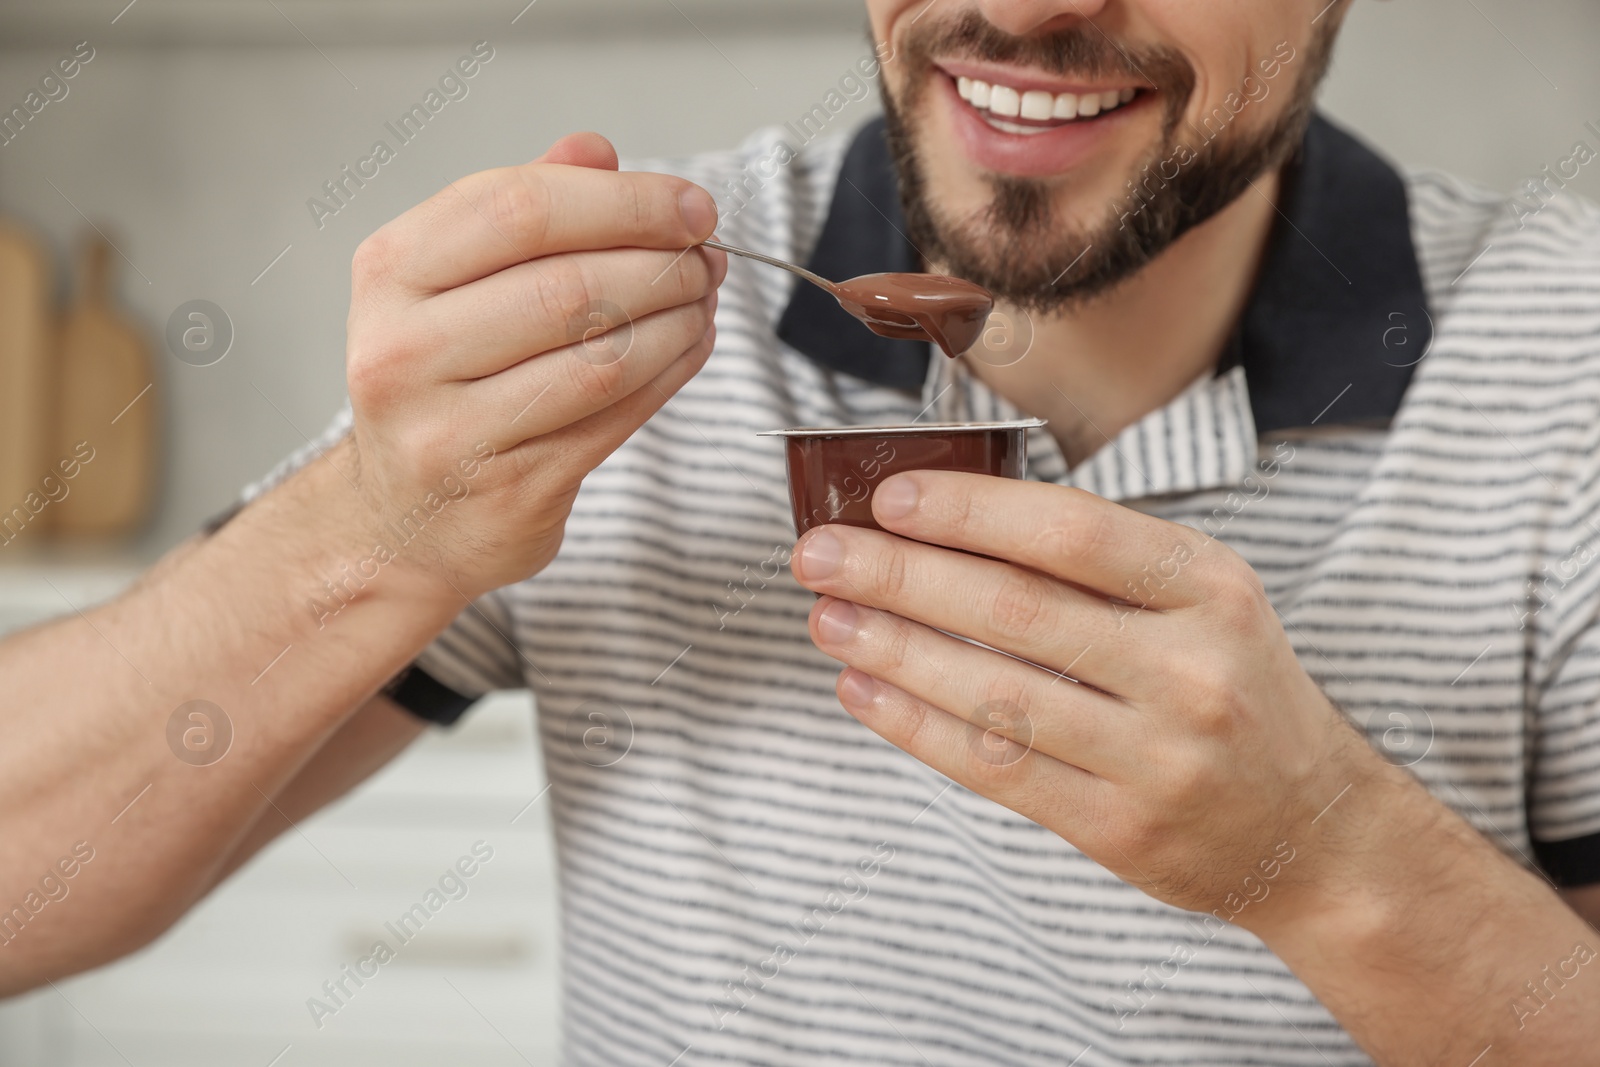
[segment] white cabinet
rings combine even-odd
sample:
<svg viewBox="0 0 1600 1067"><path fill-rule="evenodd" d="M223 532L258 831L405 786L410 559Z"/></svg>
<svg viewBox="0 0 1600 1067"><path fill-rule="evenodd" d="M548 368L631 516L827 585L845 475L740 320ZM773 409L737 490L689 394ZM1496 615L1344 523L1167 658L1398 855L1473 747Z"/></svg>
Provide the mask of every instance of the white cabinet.
<svg viewBox="0 0 1600 1067"><path fill-rule="evenodd" d="M115 964L0 1005L0 1066L17 1067L406 1067L460 1062L489 1067L553 1063L557 1039L557 916L546 796L529 805L545 786L527 695L499 694L482 703L453 731L433 731L349 797L285 834L154 944ZM0 569L0 619L8 629L68 610L61 597L82 608L112 594L136 572L128 566ZM364 965L368 977L348 978L383 938L394 958ZM464 857L478 861L472 876L462 878L455 865ZM415 904L424 905L403 928L405 943L393 931ZM343 981L330 996L323 984ZM324 1004L315 1016L307 1000Z"/></svg>

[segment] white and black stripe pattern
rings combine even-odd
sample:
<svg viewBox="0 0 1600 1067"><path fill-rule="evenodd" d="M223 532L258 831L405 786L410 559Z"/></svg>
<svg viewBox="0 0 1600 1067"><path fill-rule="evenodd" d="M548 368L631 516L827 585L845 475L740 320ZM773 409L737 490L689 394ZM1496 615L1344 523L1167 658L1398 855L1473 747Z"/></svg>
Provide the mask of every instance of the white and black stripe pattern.
<svg viewBox="0 0 1600 1067"><path fill-rule="evenodd" d="M576 1065L756 1064L1355 1065L1369 1062L1305 987L1254 938L1233 926L1215 931L1121 883L1054 834L944 780L850 720L832 694L837 665L811 647L804 624L812 599L783 568L792 539L781 442L756 432L791 425L911 421L934 399L939 417L1011 417L1016 409L939 359L920 397L824 370L773 337L790 288L779 273L735 259L718 307L719 345L705 370L585 483L558 559L539 577L484 599L493 627L469 611L421 659L428 673L467 694L520 684L535 690L552 793L565 917L567 1062ZM1519 231L1502 201L1436 176L1412 176L1413 228L1435 322L1434 342L1390 428L1340 426L1336 404L1320 424L1257 440L1241 369L1202 379L1071 472L1048 433L1032 436L1031 477L1084 487L1155 515L1213 531L1259 571L1306 669L1376 741L1403 715L1419 732L1402 756L1426 786L1516 858L1600 831L1600 565L1561 566L1600 538L1600 218L1590 206L1559 200ZM799 261L820 229L845 141L814 144L720 231L727 240ZM712 189L772 149L775 134L670 167ZM1195 953L1134 1015L1129 992L1178 947ZM1530 603L1527 583L1549 564L1566 582ZM794 955L772 962L779 941Z"/></svg>

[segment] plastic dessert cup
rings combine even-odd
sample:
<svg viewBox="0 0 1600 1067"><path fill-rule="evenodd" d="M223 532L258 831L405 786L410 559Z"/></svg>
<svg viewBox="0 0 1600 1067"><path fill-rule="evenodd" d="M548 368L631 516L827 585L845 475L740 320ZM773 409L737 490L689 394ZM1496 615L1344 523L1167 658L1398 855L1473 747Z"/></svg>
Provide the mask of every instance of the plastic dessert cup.
<svg viewBox="0 0 1600 1067"><path fill-rule="evenodd" d="M900 426L841 427L812 427L770 431L761 435L786 438L788 480L797 536L816 526L834 523L881 530L871 513L871 496L878 482L898 472L935 469L1020 478L1025 474L1027 430L1045 424L1036 418L1011 422L983 423L935 423Z"/></svg>

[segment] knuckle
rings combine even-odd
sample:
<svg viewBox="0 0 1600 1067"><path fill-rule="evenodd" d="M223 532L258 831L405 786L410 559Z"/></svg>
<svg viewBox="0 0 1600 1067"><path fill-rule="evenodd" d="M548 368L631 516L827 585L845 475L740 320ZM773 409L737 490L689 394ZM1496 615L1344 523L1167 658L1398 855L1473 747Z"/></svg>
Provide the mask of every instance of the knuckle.
<svg viewBox="0 0 1600 1067"><path fill-rule="evenodd" d="M382 284L394 271L402 256L400 241L389 227L383 227L369 235L358 245L352 257L351 272L353 289L363 290Z"/></svg>
<svg viewBox="0 0 1600 1067"><path fill-rule="evenodd" d="M891 602L898 601L908 588L908 562L905 552L897 546L890 545L876 557L869 574L869 587L886 600Z"/></svg>
<svg viewBox="0 0 1600 1067"><path fill-rule="evenodd" d="M562 354L569 382L575 393L590 406L599 407L610 404L620 395L627 377L626 360L620 359L602 362L591 362L580 357L575 350Z"/></svg>
<svg viewBox="0 0 1600 1067"><path fill-rule="evenodd" d="M360 412L375 412L386 408L390 399L389 382L385 373L371 359L359 359L353 355L347 360L346 379L347 390L354 409Z"/></svg>
<svg viewBox="0 0 1600 1067"><path fill-rule="evenodd" d="M974 720L986 728L1000 728L1022 737L1031 738L1033 718L1034 690L1028 682L1014 676L1008 672L989 685L987 690L989 697Z"/></svg>
<svg viewBox="0 0 1600 1067"><path fill-rule="evenodd" d="M896 622L888 616L880 614L879 624L873 628L877 639L868 641L875 664L889 674L898 674L906 665L911 653L911 638L908 625Z"/></svg>
<svg viewBox="0 0 1600 1067"><path fill-rule="evenodd" d="M893 726L888 732L893 743L913 754L931 749L937 740L931 736L935 719L931 708L923 702L914 698L897 701L896 713L892 720Z"/></svg>
<svg viewBox="0 0 1600 1067"><path fill-rule="evenodd" d="M949 500L947 513L945 517L952 531L958 535L970 533L974 528L976 521L975 501L971 492L965 489L958 489Z"/></svg>
<svg viewBox="0 0 1600 1067"><path fill-rule="evenodd" d="M966 775L973 781L977 791L993 797L1004 797L1018 791L1032 777L1033 769L1030 763L1034 754L1031 746L1008 737L998 730L973 732L964 761Z"/></svg>
<svg viewBox="0 0 1600 1067"><path fill-rule="evenodd" d="M353 405L369 411L385 409L397 398L404 380L403 370L411 356L404 341L387 334L373 336L356 335L348 349L346 370L347 386Z"/></svg>
<svg viewBox="0 0 1600 1067"><path fill-rule="evenodd" d="M1210 599L1224 622L1230 626L1254 628L1265 616L1274 613L1260 577L1254 569L1237 556L1230 553L1228 557L1216 567Z"/></svg>
<svg viewBox="0 0 1600 1067"><path fill-rule="evenodd" d="M629 181L624 183L624 201L622 208L630 217L630 229L634 232L646 232L652 228L655 213L652 195L646 191L646 183L639 181Z"/></svg>
<svg viewBox="0 0 1600 1067"><path fill-rule="evenodd" d="M520 252L525 241L535 251L547 243L552 224L551 193L549 186L535 170L528 168L514 168L496 174L488 186L485 206L482 210L490 224L500 233L509 235Z"/></svg>
<svg viewBox="0 0 1600 1067"><path fill-rule="evenodd" d="M588 274L582 267L570 264L557 266L539 273L537 283L525 290L528 303L524 313L532 325L548 328L552 325L563 329L575 320L580 323L586 321L585 312L598 306L596 287Z"/></svg>
<svg viewBox="0 0 1600 1067"><path fill-rule="evenodd" d="M1181 523L1174 523L1170 531L1174 540L1173 554L1182 557L1185 563L1203 559L1209 551L1219 548L1225 549L1227 547L1210 535L1192 527Z"/></svg>
<svg viewBox="0 0 1600 1067"><path fill-rule="evenodd" d="M1101 559L1118 544L1117 531L1109 513L1099 500L1078 489L1064 489L1068 496L1059 512L1060 518L1042 528L1037 536L1037 548L1045 558L1074 558Z"/></svg>
<svg viewBox="0 0 1600 1067"><path fill-rule="evenodd" d="M1102 507L1096 507L1088 510L1076 523L1075 536L1080 552L1085 552L1097 559L1105 559L1120 543L1119 532L1109 510Z"/></svg>
<svg viewBox="0 0 1600 1067"><path fill-rule="evenodd" d="M567 462L559 454L552 456L550 449L520 446L501 453L506 462L499 472L508 485L526 489L529 499L540 500L548 493L553 473L566 470ZM552 507L556 507L556 501L552 501Z"/></svg>
<svg viewBox="0 0 1600 1067"><path fill-rule="evenodd" d="M998 633L1007 638L1020 639L1030 636L1048 615L1049 598L1043 582L1037 577L1013 570L1004 577L996 594L991 613L991 620Z"/></svg>
<svg viewBox="0 0 1600 1067"><path fill-rule="evenodd" d="M1197 702L1211 702L1230 692L1234 682L1231 669L1225 656L1210 654L1191 654L1183 680L1184 687L1191 692Z"/></svg>

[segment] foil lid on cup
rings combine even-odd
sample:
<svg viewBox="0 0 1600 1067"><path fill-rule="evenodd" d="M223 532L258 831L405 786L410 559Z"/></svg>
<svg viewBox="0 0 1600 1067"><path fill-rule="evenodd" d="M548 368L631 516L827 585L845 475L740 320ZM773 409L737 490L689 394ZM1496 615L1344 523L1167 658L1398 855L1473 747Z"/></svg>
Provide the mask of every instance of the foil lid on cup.
<svg viewBox="0 0 1600 1067"><path fill-rule="evenodd" d="M1047 425L1044 419L1030 418L1012 421L920 423L901 425L844 426L832 427L801 427L758 432L757 436L796 437L897 436L906 435L971 432L1037 428Z"/></svg>

